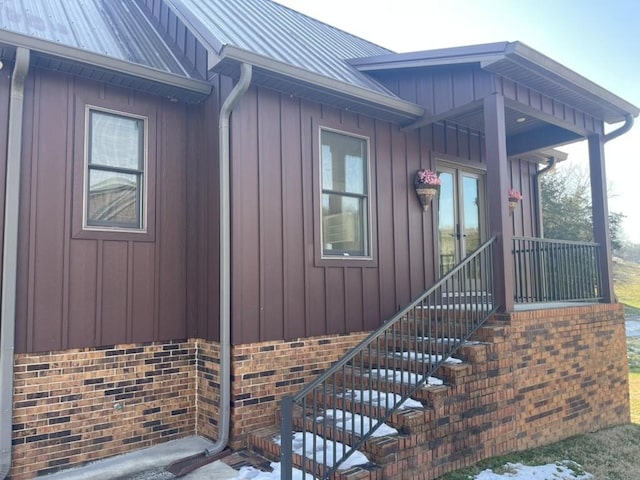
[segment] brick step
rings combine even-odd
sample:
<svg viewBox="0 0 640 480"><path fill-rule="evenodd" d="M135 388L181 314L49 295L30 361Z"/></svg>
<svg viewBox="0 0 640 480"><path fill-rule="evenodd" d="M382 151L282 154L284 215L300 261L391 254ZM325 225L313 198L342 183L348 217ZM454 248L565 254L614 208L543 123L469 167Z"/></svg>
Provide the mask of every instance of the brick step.
<svg viewBox="0 0 640 480"><path fill-rule="evenodd" d="M465 362L474 366L484 364L487 360L487 354L488 344L483 342L474 341L464 342L455 353L455 357L459 358Z"/></svg>
<svg viewBox="0 0 640 480"><path fill-rule="evenodd" d="M249 448L263 457L276 461L280 461L281 446L274 440L281 435L278 428L274 426L261 429L249 434L248 439ZM343 470L339 470L330 477L333 480L383 480L382 468L370 460L365 464L349 467ZM323 474L319 465L314 466L312 460L294 452L293 457L294 468L300 469L304 463L307 472L314 472L314 467L316 476L321 478ZM312 448L309 444L306 448ZM330 453L332 448L327 449Z"/></svg>
<svg viewBox="0 0 640 480"><path fill-rule="evenodd" d="M370 376L364 376L360 374L360 368L347 366L341 371L336 373L335 377L337 384L347 388L356 389L371 389L386 392L393 392L405 396L415 387L415 381L393 381L384 377ZM449 388L445 385L426 385L413 392L410 396L414 399L425 402L430 406L435 407L441 405L443 396L445 397Z"/></svg>
<svg viewBox="0 0 640 480"><path fill-rule="evenodd" d="M494 344L495 343L501 343L505 341L507 336L507 326L497 323L486 323L477 329L472 336L471 340Z"/></svg>
<svg viewBox="0 0 640 480"><path fill-rule="evenodd" d="M358 415L346 410L332 409L325 411L314 411L310 408L306 413L299 407L294 407L294 429L298 431L306 431L330 440L337 441L349 445L355 445L367 431L360 432L358 425L362 421L365 427L377 423L377 420L369 418L355 418L356 423L345 429L340 421L336 422L334 418L353 418ZM391 455L398 452L400 448L400 443L398 439L399 432L386 423L379 427L374 435L365 440L359 448L371 461L380 464L388 461Z"/></svg>
<svg viewBox="0 0 640 480"><path fill-rule="evenodd" d="M351 412L370 417L381 418L387 414L385 406L387 401L391 406L395 405L397 394L380 392L374 390L345 388L339 385L329 385L327 390L323 393L319 393L308 398L307 409L311 409L314 401L318 410L331 409L343 409ZM417 427L433 420L435 416L433 409L424 406L421 402L414 399L408 399L403 407L391 414L385 422L402 433L410 433ZM281 413L279 409L276 413L276 422L281 422ZM382 396L378 401L374 398Z"/></svg>
<svg viewBox="0 0 640 480"><path fill-rule="evenodd" d="M395 336L389 335L387 338L382 340L378 350L385 350L399 352L411 351L414 352L435 355L450 355L451 352L465 344L460 345L460 342L455 339L438 340L425 337L416 337L398 332Z"/></svg>
<svg viewBox="0 0 640 480"><path fill-rule="evenodd" d="M412 351L404 351L402 352L381 352L356 356L351 363L357 369L361 366L365 368L369 367L390 369L408 371L419 374L423 376L427 374L436 367L436 363L446 356L425 354ZM472 366L467 363L455 363L446 361L438 366L436 370L438 378L447 379L446 383L459 384L472 370Z"/></svg>

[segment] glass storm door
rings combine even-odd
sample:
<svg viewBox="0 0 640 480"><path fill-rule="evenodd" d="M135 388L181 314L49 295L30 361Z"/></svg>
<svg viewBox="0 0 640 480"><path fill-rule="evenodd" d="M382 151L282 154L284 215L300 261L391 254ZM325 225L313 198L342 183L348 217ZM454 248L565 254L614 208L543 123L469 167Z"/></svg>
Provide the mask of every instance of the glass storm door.
<svg viewBox="0 0 640 480"><path fill-rule="evenodd" d="M440 276L445 274L481 245L484 234L483 213L484 203L483 177L479 174L468 172L457 168L439 167L438 173L442 183L440 188L438 225L440 270Z"/></svg>

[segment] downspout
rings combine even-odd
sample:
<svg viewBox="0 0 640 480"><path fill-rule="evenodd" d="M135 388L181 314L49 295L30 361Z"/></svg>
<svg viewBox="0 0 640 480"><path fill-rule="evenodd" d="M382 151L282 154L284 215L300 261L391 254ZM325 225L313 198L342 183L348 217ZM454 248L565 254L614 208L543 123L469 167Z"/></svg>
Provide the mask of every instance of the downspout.
<svg viewBox="0 0 640 480"><path fill-rule="evenodd" d="M219 178L220 190L219 196L220 206L219 234L220 242L220 369L220 398L218 430L218 437L215 443L205 451L206 455L213 455L220 452L226 447L229 436L231 389L230 356L231 347L230 336L231 319L230 315L231 305L231 276L230 255L231 251L230 218L230 116L233 109L249 87L252 76L252 66L243 62L241 66L240 78L224 102L220 110L219 123Z"/></svg>
<svg viewBox="0 0 640 480"><path fill-rule="evenodd" d="M544 238L543 226L542 209L542 201L540 191L540 186L539 177L547 173L555 167L557 163L557 158L554 156L549 157L547 166L542 169L535 174L535 184L536 204L537 212L538 234L540 238Z"/></svg>
<svg viewBox="0 0 640 480"><path fill-rule="evenodd" d="M619 128L605 135L604 136L604 144L622 135L630 130L634 124L634 120L632 114L625 114L625 123Z"/></svg>
<svg viewBox="0 0 640 480"><path fill-rule="evenodd" d="M12 75L9 111L4 223L4 241L3 248L1 314L0 323L0 466L0 479L5 479L11 467L13 387L14 352L15 342L15 327L18 239L18 229L22 134L24 93L24 86L29 66L30 51L19 46L16 51L15 63Z"/></svg>

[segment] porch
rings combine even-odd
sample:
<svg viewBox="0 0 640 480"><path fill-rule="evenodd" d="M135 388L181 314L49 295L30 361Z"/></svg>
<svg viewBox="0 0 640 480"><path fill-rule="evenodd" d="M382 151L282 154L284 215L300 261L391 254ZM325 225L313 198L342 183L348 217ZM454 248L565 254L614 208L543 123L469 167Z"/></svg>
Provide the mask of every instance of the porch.
<svg viewBox="0 0 640 480"><path fill-rule="evenodd" d="M582 432L585 424L601 429L628 421L625 356L609 354L624 348L624 318L621 305L602 302L602 272L598 262L599 244L519 237L513 239L512 264L513 310L507 312L496 300L495 262L499 245L495 236L463 260L416 300L404 308L295 395L282 398L279 431L271 427L249 434L249 443L258 453L283 461L282 478L288 480L292 466L321 478L370 479L430 479L487 457L556 441ZM559 384L568 395L555 395Z"/></svg>

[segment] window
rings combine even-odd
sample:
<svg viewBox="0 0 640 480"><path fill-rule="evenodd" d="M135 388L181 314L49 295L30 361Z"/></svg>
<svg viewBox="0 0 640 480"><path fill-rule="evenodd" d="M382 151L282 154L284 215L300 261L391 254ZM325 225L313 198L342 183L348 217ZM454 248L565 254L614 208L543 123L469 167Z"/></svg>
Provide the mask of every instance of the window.
<svg viewBox="0 0 640 480"><path fill-rule="evenodd" d="M143 231L145 227L145 118L127 116L95 109L88 109L87 157L85 177L85 226L89 228L135 230Z"/></svg>
<svg viewBox="0 0 640 480"><path fill-rule="evenodd" d="M369 233L369 204L368 139L342 134L327 130L321 130L322 234L323 256L366 257L370 256Z"/></svg>

